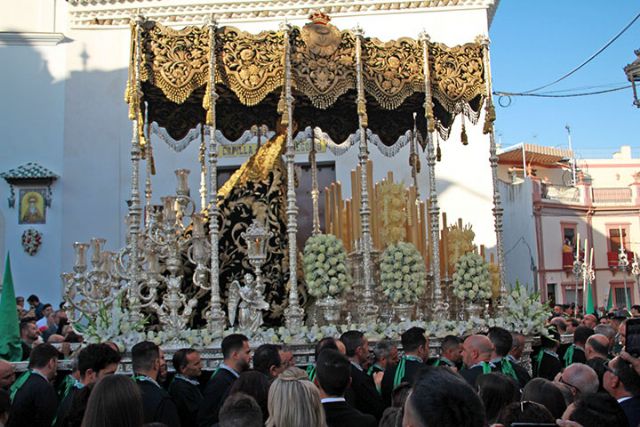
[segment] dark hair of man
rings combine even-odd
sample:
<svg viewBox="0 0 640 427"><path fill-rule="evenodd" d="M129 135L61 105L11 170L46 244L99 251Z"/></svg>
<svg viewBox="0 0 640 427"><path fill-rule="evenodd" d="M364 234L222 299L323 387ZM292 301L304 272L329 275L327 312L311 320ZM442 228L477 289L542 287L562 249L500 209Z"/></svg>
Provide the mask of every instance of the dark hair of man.
<svg viewBox="0 0 640 427"><path fill-rule="evenodd" d="M413 390L407 401L416 417L421 426L456 427L481 427L485 425L485 412L481 400L472 388L463 378L444 367L432 367L428 366L421 370L417 375L414 383Z"/></svg>
<svg viewBox="0 0 640 427"><path fill-rule="evenodd" d="M10 409L11 403L9 393L2 389L0 389L0 419L1 419L6 415L8 415Z"/></svg>
<svg viewBox="0 0 640 427"><path fill-rule="evenodd" d="M513 339L510 332L503 328L497 327L491 327L488 332L488 337L494 345L496 354L501 357L505 357L510 351L513 343Z"/></svg>
<svg viewBox="0 0 640 427"><path fill-rule="evenodd" d="M626 391L630 393L632 396L636 396L640 395L640 376L633 368L628 362L620 358L616 358L615 363L609 363L622 383Z"/></svg>
<svg viewBox="0 0 640 427"><path fill-rule="evenodd" d="M249 340L245 335L241 334L231 334L222 339L221 347L224 359L228 359L232 354L233 352L241 350L244 346L244 342L248 342Z"/></svg>
<svg viewBox="0 0 640 427"><path fill-rule="evenodd" d="M80 351L77 360L78 368L81 377L84 377L88 369L92 369L97 375L100 370L104 369L109 365L120 362L121 356L109 346L105 344L90 344Z"/></svg>
<svg viewBox="0 0 640 427"><path fill-rule="evenodd" d="M122 375L110 375L97 382L91 393L88 401L82 424L82 427L128 427L141 426L144 422L143 406L141 392L133 380L126 376Z"/></svg>
<svg viewBox="0 0 640 427"><path fill-rule="evenodd" d="M189 355L197 352L197 350L190 348L184 348L175 352L172 359L172 364L177 374L178 373L182 373L182 370L187 366L188 362L187 358Z"/></svg>
<svg viewBox="0 0 640 427"><path fill-rule="evenodd" d="M488 373L490 374L481 375L477 378L476 385L478 389L478 393L485 407L487 422L492 425L497 418L501 410L506 406L511 403L519 400L519 393L518 386L512 378L500 373Z"/></svg>
<svg viewBox="0 0 640 427"><path fill-rule="evenodd" d="M239 393L248 395L255 399L261 410L264 422L268 417L268 396L270 385L270 379L262 373L255 370L250 370L241 373L237 380L234 382L229 391L229 396Z"/></svg>
<svg viewBox="0 0 640 427"><path fill-rule="evenodd" d="M53 359L57 360L60 356L60 352L54 347L50 344L41 344L36 346L32 349L30 354L28 368L31 369L38 369L46 367L49 362Z"/></svg>
<svg viewBox="0 0 640 427"><path fill-rule="evenodd" d="M376 361L380 361L383 358L388 358L390 355L393 347L393 343L389 340L385 339L386 340L381 340L377 342L373 349L373 352L375 356Z"/></svg>
<svg viewBox="0 0 640 427"><path fill-rule="evenodd" d="M401 334L401 341L404 352L412 352L417 350L421 346L426 345L426 339L424 335L426 331L422 328L418 327L413 327Z"/></svg>
<svg viewBox="0 0 640 427"><path fill-rule="evenodd" d="M263 344L256 349L253 355L253 363L254 369L268 376L270 375L270 368L273 366L277 368L281 366L281 358L277 347L272 344Z"/></svg>
<svg viewBox="0 0 640 427"><path fill-rule="evenodd" d="M341 335L340 340L344 343L346 350L346 355L349 357L354 357L357 348L362 346L364 336L363 332L355 330L351 330L346 332Z"/></svg>
<svg viewBox="0 0 640 427"><path fill-rule="evenodd" d="M567 323L569 323L575 328L576 328L581 325L580 324L579 320L575 318L571 318L567 320Z"/></svg>
<svg viewBox="0 0 640 427"><path fill-rule="evenodd" d="M248 395L243 393L235 393L227 398L224 403L219 412L219 427L256 427L263 426L263 416L260 408L255 399Z"/></svg>
<svg viewBox="0 0 640 427"><path fill-rule="evenodd" d="M402 382L393 389L391 396L392 407L403 408L405 403L408 396L411 391L411 384L408 382Z"/></svg>
<svg viewBox="0 0 640 427"><path fill-rule="evenodd" d="M640 312L640 305L632 305L631 308L632 310L636 309L635 310Z"/></svg>
<svg viewBox="0 0 640 427"><path fill-rule="evenodd" d="M328 396L339 397L343 396L345 391L349 384L350 376L350 363L348 359L338 351L328 349L321 352L316 362L317 376L318 383Z"/></svg>
<svg viewBox="0 0 640 427"><path fill-rule="evenodd" d="M47 309L48 308L53 308L51 304L49 303L47 303L43 305L43 310Z"/></svg>
<svg viewBox="0 0 640 427"><path fill-rule="evenodd" d="M134 345L131 350L132 368L134 373L150 371L153 368L154 364L160 357L159 348L155 343L148 341L144 341Z"/></svg>
<svg viewBox="0 0 640 427"><path fill-rule="evenodd" d="M581 325L576 328L574 332L574 343L577 344L581 344L583 347L590 336L594 335L594 330L586 326Z"/></svg>
<svg viewBox="0 0 640 427"><path fill-rule="evenodd" d="M26 317L28 318L23 318L20 322L20 332L24 331L22 330L27 330L30 324L36 322L35 318L31 317Z"/></svg>
<svg viewBox="0 0 640 427"><path fill-rule="evenodd" d="M586 393L579 396L574 403L574 409L569 418L570 421L576 422L583 427L622 426L628 425L628 421L623 409L613 397L607 393Z"/></svg>
<svg viewBox="0 0 640 427"><path fill-rule="evenodd" d="M315 359L317 359L319 355L319 353L325 349L339 350L336 344L336 339L332 337L325 337L320 340L317 343L315 347L314 352Z"/></svg>
<svg viewBox="0 0 640 427"><path fill-rule="evenodd" d="M444 352L448 350L453 349L457 347L463 343L463 340L459 337L452 335L447 335L442 339L441 344L441 348L442 352Z"/></svg>
<svg viewBox="0 0 640 427"><path fill-rule="evenodd" d="M563 395L559 388L555 386L553 382L543 378L534 378L525 385L522 395L522 401L530 401L538 403L544 406L552 415L556 419L561 418L567 406Z"/></svg>
<svg viewBox="0 0 640 427"><path fill-rule="evenodd" d="M502 425L509 426L514 423L542 423L555 424L556 419L547 408L538 403L530 401L524 401L520 402L514 402L503 408L497 419L497 423Z"/></svg>
<svg viewBox="0 0 640 427"><path fill-rule="evenodd" d="M27 298L27 302L31 304L32 303L39 302L39 299L34 293Z"/></svg>
<svg viewBox="0 0 640 427"><path fill-rule="evenodd" d="M588 340L587 338L587 343L592 347L595 352L603 356L604 357L606 357L608 353L608 348L607 346L602 344L596 339L591 339L591 337L590 336Z"/></svg>

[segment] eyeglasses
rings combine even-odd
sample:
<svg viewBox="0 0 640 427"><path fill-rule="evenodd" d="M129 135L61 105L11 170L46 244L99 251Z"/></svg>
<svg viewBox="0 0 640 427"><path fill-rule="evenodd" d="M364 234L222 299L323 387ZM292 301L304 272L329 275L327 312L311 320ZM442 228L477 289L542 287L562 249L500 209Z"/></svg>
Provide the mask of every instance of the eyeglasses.
<svg viewBox="0 0 640 427"><path fill-rule="evenodd" d="M579 388L570 383L565 381L561 375L558 379L558 382L562 384L566 385L574 390L576 394L580 393L581 391Z"/></svg>

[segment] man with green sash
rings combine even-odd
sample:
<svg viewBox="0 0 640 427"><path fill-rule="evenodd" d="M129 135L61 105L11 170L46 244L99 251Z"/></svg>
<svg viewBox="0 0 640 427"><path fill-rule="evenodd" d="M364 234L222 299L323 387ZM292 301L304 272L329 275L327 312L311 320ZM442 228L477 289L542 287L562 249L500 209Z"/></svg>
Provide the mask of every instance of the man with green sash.
<svg viewBox="0 0 640 427"><path fill-rule="evenodd" d="M397 346L389 340L379 340L373 348L374 362L368 369L367 373L370 377L377 372L384 372L387 366L397 365L399 359Z"/></svg>
<svg viewBox="0 0 640 427"><path fill-rule="evenodd" d="M490 339L484 335L471 335L464 340L462 354L464 366L460 373L465 380L475 389L475 384L478 376L492 372L494 367L490 362L491 356L493 352L494 346Z"/></svg>
<svg viewBox="0 0 640 427"><path fill-rule="evenodd" d="M575 329L573 344L570 345L565 352L563 357L564 367L567 367L574 363L586 363L585 345L588 338L595 333L593 330L585 326L579 326Z"/></svg>
<svg viewBox="0 0 640 427"><path fill-rule="evenodd" d="M541 347L537 354L533 358L533 376L545 378L551 381L553 381L556 375L561 371L562 367L557 351L560 341L560 335L555 327L549 327L547 331L540 336Z"/></svg>
<svg viewBox="0 0 640 427"><path fill-rule="evenodd" d="M50 427L54 419L58 403L57 395L52 383L56 376L58 359L60 354L56 348L49 344L42 344L33 348L30 355L29 364L29 371L23 374L13 385L10 390L12 405L7 427Z"/></svg>
<svg viewBox="0 0 640 427"><path fill-rule="evenodd" d="M459 337L452 335L446 335L441 342L441 352L439 357L429 361L429 364L433 366L446 366L455 369L457 372L462 366L462 354L463 340Z"/></svg>
<svg viewBox="0 0 640 427"><path fill-rule="evenodd" d="M513 339L511 333L505 329L498 327L489 328L488 337L494 346L490 363L495 366L495 371L503 374L514 379L522 389L531 378L526 369L516 363L511 361L507 356L512 346Z"/></svg>
<svg viewBox="0 0 640 427"><path fill-rule="evenodd" d="M80 381L75 381L63 398L58 409L54 426L67 426L67 418L74 404L74 398L80 390L89 385L95 383L104 377L116 373L121 358L119 353L106 344L91 344L80 351L77 359Z"/></svg>
<svg viewBox="0 0 640 427"><path fill-rule="evenodd" d="M338 350L341 354L346 354L346 350L344 344L338 339L331 337L324 337L316 343L314 350L314 360L318 360L317 359L319 355L322 350L327 349ZM306 371L307 375L310 381L314 382L316 375L316 368L315 363L311 363L307 366Z"/></svg>
<svg viewBox="0 0 640 427"><path fill-rule="evenodd" d="M401 336L401 342L404 355L396 366L390 366L385 370L381 385L382 398L385 407L391 406L391 398L393 390L400 384L404 382L411 383L419 371L426 366L425 362L429 354L429 345L425 329L418 327L413 327L405 331Z"/></svg>

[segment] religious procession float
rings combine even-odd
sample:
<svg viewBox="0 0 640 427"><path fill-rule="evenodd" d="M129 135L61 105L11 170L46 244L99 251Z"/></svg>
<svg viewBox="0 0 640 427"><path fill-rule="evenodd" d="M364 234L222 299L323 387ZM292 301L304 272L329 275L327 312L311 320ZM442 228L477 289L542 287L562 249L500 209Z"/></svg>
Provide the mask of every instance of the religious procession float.
<svg viewBox="0 0 640 427"><path fill-rule="evenodd" d="M215 354L225 333L244 332L254 343L274 342L309 348L319 337L336 336L348 329L362 329L370 339L397 338L401 332L416 324L425 328L437 347L437 339L449 334L464 335L496 325L531 335L541 330L548 312L536 295L529 295L524 287L505 284L501 202L497 187L497 165L488 40L479 37L475 42L451 47L431 41L427 34L384 42L364 35L361 30L341 30L332 25L328 16L316 12L302 28L283 24L279 30L251 34L232 27L218 27L212 18L207 25L174 29L141 17L131 22L130 66L125 96L132 124L130 193L126 246L115 252L105 250L105 239L94 238L88 243L75 243L74 271L63 274L64 296L73 325L90 341L112 340L125 348L147 338L169 349L192 345ZM490 252L474 242L474 230L462 218L450 224L438 206L435 167L456 118L462 118L461 143L469 143L463 120L477 123L484 111L483 134L488 135L487 160L492 172L496 248ZM197 197L188 186L189 170L176 170L176 193L164 196L161 205L152 204L152 177L156 172L150 134L151 124L176 140L195 134L200 141L200 186ZM354 145L358 147L358 159L351 173L350 199L339 181L319 189L317 152L328 149L338 156ZM264 137L253 155L223 183L219 183L218 163L220 151L250 131ZM392 171L381 181L373 182L373 169L381 166L370 161L369 150L376 147L387 156L396 156L408 144L410 148L406 164L414 177L413 183L395 182ZM309 152L312 206L298 206L295 192L298 181L295 153ZM299 209L311 209L311 235L301 242L298 227ZM420 189L417 175L426 163L429 187Z"/></svg>

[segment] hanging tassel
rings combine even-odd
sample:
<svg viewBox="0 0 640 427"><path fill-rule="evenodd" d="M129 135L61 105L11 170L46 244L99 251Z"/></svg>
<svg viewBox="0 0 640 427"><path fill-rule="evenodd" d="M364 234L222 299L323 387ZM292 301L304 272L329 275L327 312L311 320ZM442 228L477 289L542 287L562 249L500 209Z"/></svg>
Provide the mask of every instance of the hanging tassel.
<svg viewBox="0 0 640 427"><path fill-rule="evenodd" d="M461 138L462 144L466 146L467 144L468 146L468 138L465 127L464 122L462 125Z"/></svg>
<svg viewBox="0 0 640 427"><path fill-rule="evenodd" d="M465 122L464 117L464 113L462 113L461 116L462 123L461 132L461 141L464 146L468 145L468 137L466 133Z"/></svg>
<svg viewBox="0 0 640 427"><path fill-rule="evenodd" d="M440 141L437 142L436 156L436 160L439 162L440 162L442 157L440 145Z"/></svg>

